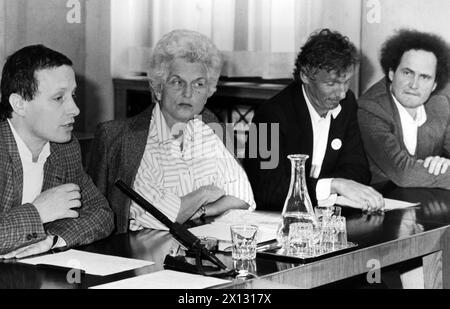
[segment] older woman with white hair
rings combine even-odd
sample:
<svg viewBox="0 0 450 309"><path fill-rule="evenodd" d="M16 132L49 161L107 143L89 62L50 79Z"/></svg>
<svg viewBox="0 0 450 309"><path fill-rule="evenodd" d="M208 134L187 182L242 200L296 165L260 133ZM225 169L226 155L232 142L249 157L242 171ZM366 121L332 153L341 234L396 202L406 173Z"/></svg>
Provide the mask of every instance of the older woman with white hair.
<svg viewBox="0 0 450 309"><path fill-rule="evenodd" d="M95 183L108 199L116 215L116 223L117 233L146 228L162 229L166 228L151 215L120 192L114 185L114 181L119 178L130 185L140 194L172 220L182 223L193 218L218 215L230 209L255 209L255 204L251 187L244 171L209 125L211 114L204 109L207 99L215 92L221 69L221 60L220 53L213 43L205 36L197 32L186 30L175 30L165 35L156 45L150 59L150 66L148 74L153 102L144 112L132 118L107 122L99 125L92 146L88 171Z"/></svg>

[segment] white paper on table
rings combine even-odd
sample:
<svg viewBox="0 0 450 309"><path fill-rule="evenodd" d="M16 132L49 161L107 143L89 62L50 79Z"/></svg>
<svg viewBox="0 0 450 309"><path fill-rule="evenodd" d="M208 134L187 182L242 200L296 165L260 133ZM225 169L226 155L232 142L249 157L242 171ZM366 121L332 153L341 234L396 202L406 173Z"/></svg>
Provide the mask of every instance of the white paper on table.
<svg viewBox="0 0 450 309"><path fill-rule="evenodd" d="M97 286L91 287L93 289L201 289L221 284L227 283L232 281L210 277L168 270L164 270L144 275L122 280Z"/></svg>
<svg viewBox="0 0 450 309"><path fill-rule="evenodd" d="M241 210L237 209L232 209L217 217L211 224L194 228L190 230L198 237L211 237L219 239L219 250L223 251L231 249L231 237L230 226L234 224L250 224L258 226L257 242L260 243L276 239L276 233L281 220L281 214L277 213L270 213L258 211Z"/></svg>
<svg viewBox="0 0 450 309"><path fill-rule="evenodd" d="M252 224L260 226L261 225L274 225L278 226L281 221L281 213L270 213L258 211L241 210L237 209L233 209L226 212L222 215L216 218L214 222L228 223L233 224Z"/></svg>
<svg viewBox="0 0 450 309"><path fill-rule="evenodd" d="M129 270L135 269L154 264L155 262L119 257L75 250L72 249L67 251L53 254L49 254L32 258L20 260L20 262L33 265L44 264L79 269L83 270L88 274L104 276Z"/></svg>
<svg viewBox="0 0 450 309"><path fill-rule="evenodd" d="M411 207L419 205L421 203L413 203L397 200L386 198L384 198L385 204L385 206L384 211L388 211L398 209L402 209ZM338 205L347 206L357 208L361 208L361 205L349 199L342 196L338 196L336 203Z"/></svg>
<svg viewBox="0 0 450 309"><path fill-rule="evenodd" d="M416 206L420 204L419 202L414 203L403 201L385 198L384 197L385 203L385 211L393 210L398 209L402 209L411 207Z"/></svg>
<svg viewBox="0 0 450 309"><path fill-rule="evenodd" d="M215 238L219 240L219 250L223 251L231 246L231 237L230 226L233 225L229 223L214 222L189 229L195 236L200 237L210 237ZM261 243L267 241L276 239L276 233L278 228L278 224L276 225L258 225L257 243ZM253 223L247 222L248 225Z"/></svg>

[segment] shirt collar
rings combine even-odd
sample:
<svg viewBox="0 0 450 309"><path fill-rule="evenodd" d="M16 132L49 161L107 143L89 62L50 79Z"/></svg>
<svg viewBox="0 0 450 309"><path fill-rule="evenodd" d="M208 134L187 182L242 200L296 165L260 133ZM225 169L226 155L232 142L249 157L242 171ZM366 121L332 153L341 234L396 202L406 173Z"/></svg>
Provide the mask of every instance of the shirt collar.
<svg viewBox="0 0 450 309"><path fill-rule="evenodd" d="M155 121L151 121L150 127L150 132L154 134L151 135L156 135L158 141L163 143L172 140L173 138L171 134L171 131L166 121L164 116L161 111L159 104L158 102L154 107L152 114L152 119Z"/></svg>
<svg viewBox="0 0 450 309"><path fill-rule="evenodd" d="M325 119L331 116L332 116L334 120L339 114L342 108L340 104L335 108L329 111L325 117L321 117L317 112L307 96L306 91L304 85L302 85L302 90L311 118L316 122L317 122L322 119Z"/></svg>
<svg viewBox="0 0 450 309"><path fill-rule="evenodd" d="M150 138L157 138L160 143L164 144L174 142L181 143L184 137L185 140L187 134L191 139L190 133L192 133L194 124L199 121L196 119L191 120L187 123L183 129L183 133L176 137L173 135L171 129L170 129L160 108L159 104L155 104L152 114L152 119L155 119L150 124Z"/></svg>
<svg viewBox="0 0 450 309"><path fill-rule="evenodd" d="M183 130L182 134L176 137L173 136L166 122L164 117L158 104L156 104L152 112L152 121L150 122L150 126L148 140L157 140L161 146L166 146L170 148L170 150L172 146L181 147L179 146L184 145L183 149L186 149L187 145L191 144L194 140L196 138L201 140L201 136L214 134L213 130L205 124L202 120L195 117L187 122Z"/></svg>
<svg viewBox="0 0 450 309"><path fill-rule="evenodd" d="M403 118L407 119L411 122L415 124L419 127L423 125L426 121L427 117L424 105L423 104L418 107L417 108L416 114L416 118L414 119L405 108L396 98L391 91L391 95L402 117Z"/></svg>
<svg viewBox="0 0 450 309"><path fill-rule="evenodd" d="M22 162L33 162L32 158L33 158L31 151L14 128L9 119L8 118L8 123L10 127L16 143L19 153L20 159L21 157ZM48 141L44 146L39 155L36 163L44 163L50 154L50 145Z"/></svg>

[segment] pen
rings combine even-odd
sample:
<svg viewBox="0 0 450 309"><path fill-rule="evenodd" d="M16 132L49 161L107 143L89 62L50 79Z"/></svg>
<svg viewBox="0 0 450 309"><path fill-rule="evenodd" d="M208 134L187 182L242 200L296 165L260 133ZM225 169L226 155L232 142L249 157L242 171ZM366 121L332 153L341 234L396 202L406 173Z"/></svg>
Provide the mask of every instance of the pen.
<svg viewBox="0 0 450 309"><path fill-rule="evenodd" d="M267 245L258 246L256 250L258 251L256 252L260 252L268 250L276 249L281 248L281 245L277 244L279 243L276 243L272 244L265 244Z"/></svg>

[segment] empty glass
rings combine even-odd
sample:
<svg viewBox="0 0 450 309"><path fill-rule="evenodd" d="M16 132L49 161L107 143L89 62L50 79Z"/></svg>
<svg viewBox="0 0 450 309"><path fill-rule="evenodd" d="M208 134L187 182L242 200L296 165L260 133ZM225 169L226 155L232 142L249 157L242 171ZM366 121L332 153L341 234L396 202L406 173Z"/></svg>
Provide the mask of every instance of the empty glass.
<svg viewBox="0 0 450 309"><path fill-rule="evenodd" d="M341 216L335 217L337 216L333 216L328 219L324 219L322 222L322 248L325 252L329 252L342 249L347 247L347 242L346 221L345 217Z"/></svg>
<svg viewBox="0 0 450 309"><path fill-rule="evenodd" d="M338 250L341 249L346 248L348 244L347 241L346 219L346 218L342 216L337 216L336 219L335 226L337 234L336 245Z"/></svg>
<svg viewBox="0 0 450 309"><path fill-rule="evenodd" d="M288 240L289 246L289 253L294 256L299 257L307 257L312 254L313 244L313 224L310 222L299 222L290 224Z"/></svg>
<svg viewBox="0 0 450 309"><path fill-rule="evenodd" d="M257 236L258 227L254 225L232 225L230 228L231 233L232 247L232 258L236 260L249 260L256 258Z"/></svg>
<svg viewBox="0 0 450 309"><path fill-rule="evenodd" d="M316 206L315 209L315 214L317 218L319 221L325 217L326 218L330 218L333 216L337 216L335 217L341 216L341 207L337 206L330 206L324 207L326 206Z"/></svg>

